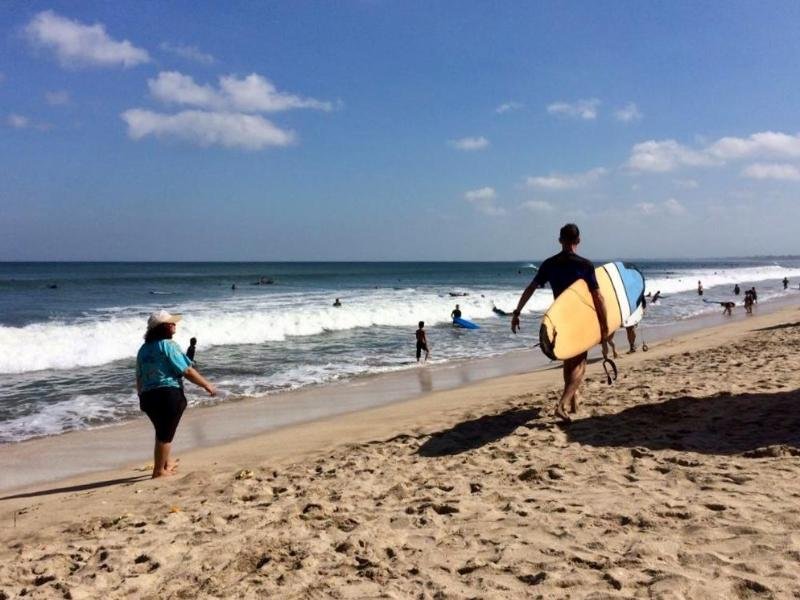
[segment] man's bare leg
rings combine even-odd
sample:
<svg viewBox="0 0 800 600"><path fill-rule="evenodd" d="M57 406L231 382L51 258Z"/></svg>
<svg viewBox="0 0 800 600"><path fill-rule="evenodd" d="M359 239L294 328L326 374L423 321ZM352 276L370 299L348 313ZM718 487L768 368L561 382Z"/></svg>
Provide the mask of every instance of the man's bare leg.
<svg viewBox="0 0 800 600"><path fill-rule="evenodd" d="M570 422L571 420L566 411L568 404L575 411L577 411L577 400L576 395L585 373L587 352L580 355L564 361L563 372L565 385L563 393L555 412L557 417L565 421Z"/></svg>
<svg viewBox="0 0 800 600"><path fill-rule="evenodd" d="M170 458L171 443L166 443L156 440L154 452L154 462L152 478L156 478L166 476L171 474L174 467L174 463L170 463L169 456Z"/></svg>

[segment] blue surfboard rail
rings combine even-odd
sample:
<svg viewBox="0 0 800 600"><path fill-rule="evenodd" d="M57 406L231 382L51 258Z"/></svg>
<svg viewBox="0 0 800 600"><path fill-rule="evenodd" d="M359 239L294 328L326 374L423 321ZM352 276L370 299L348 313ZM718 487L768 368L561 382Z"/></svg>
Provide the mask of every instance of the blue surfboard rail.
<svg viewBox="0 0 800 600"><path fill-rule="evenodd" d="M459 327L467 329L480 329L479 325L465 319L461 318L454 318L453 321L453 325Z"/></svg>

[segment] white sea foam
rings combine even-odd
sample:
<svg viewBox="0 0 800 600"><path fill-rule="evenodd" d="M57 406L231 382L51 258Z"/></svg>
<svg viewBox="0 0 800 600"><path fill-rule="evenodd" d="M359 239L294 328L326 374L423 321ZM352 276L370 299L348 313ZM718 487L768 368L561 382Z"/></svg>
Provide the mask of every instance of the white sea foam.
<svg viewBox="0 0 800 600"><path fill-rule="evenodd" d="M775 265L729 269L696 269L684 271L677 271L672 274L646 280L646 291L654 293L659 290L665 295L689 291L697 289L697 282L701 281L705 290L720 286L732 288L736 283L755 282L781 279L785 277L796 279L800 276L800 269L785 268Z"/></svg>
<svg viewBox="0 0 800 600"><path fill-rule="evenodd" d="M185 314L175 341L185 347L192 335L202 339L204 347L235 344L255 344L284 340L289 337L317 335L327 331L341 331L374 326L414 327L420 319L430 326L447 322L455 304L459 304L464 317L471 319L493 318L492 301L508 310L516 304L519 291L479 289L469 291L469 296L454 298L430 291L386 290L341 293L343 307L331 307L330 293L323 293L240 298L214 302L194 302L167 308ZM128 314L118 307L72 322L55 321L18 327L0 327L0 373L22 373L31 371L96 366L119 360L133 358L141 343L146 315L141 307L132 307ZM543 311L553 301L549 291L542 291L528 304L528 310Z"/></svg>

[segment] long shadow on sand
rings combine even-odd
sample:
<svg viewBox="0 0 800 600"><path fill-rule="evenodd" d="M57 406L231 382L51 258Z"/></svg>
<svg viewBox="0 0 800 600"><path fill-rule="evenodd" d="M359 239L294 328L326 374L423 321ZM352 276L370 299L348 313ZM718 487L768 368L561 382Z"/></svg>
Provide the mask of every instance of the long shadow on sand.
<svg viewBox="0 0 800 600"><path fill-rule="evenodd" d="M63 493L67 493L90 490L117 485L129 484L150 479L150 474L145 475L134 476L74 485L29 492L21 493L0 497L0 501L23 498L29 498Z"/></svg>
<svg viewBox="0 0 800 600"><path fill-rule="evenodd" d="M417 452L420 456L429 457L437 457L457 454L482 447L506 436L519 427L539 417L541 411L537 408L529 409L521 409L515 408L495 415L485 416L473 420L462 422L449 429L433 433L429 439L421 445Z"/></svg>
<svg viewBox="0 0 800 600"><path fill-rule="evenodd" d="M705 398L682 397L655 404L645 404L629 408L617 413L577 420L565 428L569 441L599 447L644 447L654 450L668 449L720 455L744 454L754 457L774 455L776 446L786 446L785 452L800 455L800 404L800 390L772 393L722 394ZM755 451L770 446L772 451Z"/></svg>

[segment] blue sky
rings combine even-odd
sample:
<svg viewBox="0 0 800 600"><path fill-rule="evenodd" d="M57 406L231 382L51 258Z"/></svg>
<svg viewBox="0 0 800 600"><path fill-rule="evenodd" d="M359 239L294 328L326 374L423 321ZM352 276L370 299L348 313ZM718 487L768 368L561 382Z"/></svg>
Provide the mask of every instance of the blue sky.
<svg viewBox="0 0 800 600"><path fill-rule="evenodd" d="M799 3L709 2L395 2L376 0L345 2L229 3L209 3L9 2L0 15L0 260L490 260L540 258L554 252L558 226L576 221L583 230L582 254L602 258L692 257L795 253L800 183Z"/></svg>

